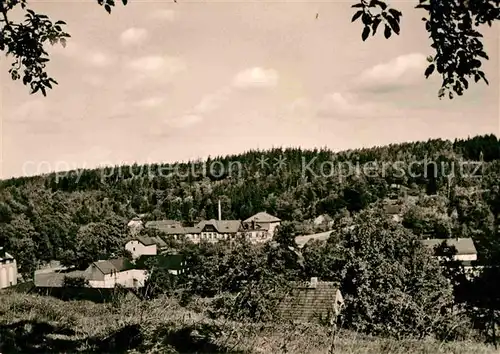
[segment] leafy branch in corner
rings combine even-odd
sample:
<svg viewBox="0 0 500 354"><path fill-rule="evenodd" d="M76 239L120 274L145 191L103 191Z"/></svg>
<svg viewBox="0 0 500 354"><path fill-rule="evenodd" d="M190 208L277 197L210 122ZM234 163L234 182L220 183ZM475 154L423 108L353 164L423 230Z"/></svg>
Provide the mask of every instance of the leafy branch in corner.
<svg viewBox="0 0 500 354"><path fill-rule="evenodd" d="M482 25L487 24L491 27L494 21L500 19L500 2L496 0L457 0L453 1L431 0L419 0L419 4L415 7L427 11L427 16L422 18L432 43L431 47L435 50L435 55L428 57L429 64L424 73L426 79L436 71L442 76L442 83L438 93L440 99L446 95L452 100L455 92L460 97L469 86L469 80L473 78L476 83L481 80L489 84L484 72L480 69L482 64L481 59L488 60L488 56L485 51L481 40L483 36L477 29ZM380 24L384 23L384 38L390 38L393 31L399 36L401 12L389 7L384 1L376 0L363 0L351 7L358 9L352 18L352 23L360 18L364 26L361 36L364 42L370 34L375 35Z"/></svg>

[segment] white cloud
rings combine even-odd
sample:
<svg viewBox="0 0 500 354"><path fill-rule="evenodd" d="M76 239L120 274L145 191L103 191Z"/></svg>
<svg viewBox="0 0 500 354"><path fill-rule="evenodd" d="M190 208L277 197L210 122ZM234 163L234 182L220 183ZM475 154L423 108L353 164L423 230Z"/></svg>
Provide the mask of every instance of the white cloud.
<svg viewBox="0 0 500 354"><path fill-rule="evenodd" d="M126 46L138 44L146 40L148 36L148 33L146 29L142 28L137 28L133 27L128 29L123 32L122 33L120 37L121 43Z"/></svg>
<svg viewBox="0 0 500 354"><path fill-rule="evenodd" d="M277 85L278 83L279 76L276 70L272 69L266 69L258 67L247 69L242 71L235 76L233 80L233 86L237 88L262 88L273 87Z"/></svg>
<svg viewBox="0 0 500 354"><path fill-rule="evenodd" d="M104 67L109 65L114 61L109 56L101 52L93 52L88 55L87 59L89 64L93 66L100 67Z"/></svg>
<svg viewBox="0 0 500 354"><path fill-rule="evenodd" d="M361 86L361 88L374 89L394 88L414 84L419 81L423 82L425 78L423 74L426 66L428 65L425 55L420 53L413 53L399 56L388 62L376 65L361 73L359 77L355 80L357 85Z"/></svg>
<svg viewBox="0 0 500 354"><path fill-rule="evenodd" d="M327 117L333 117L344 118L348 117L359 118L386 118L398 114L399 110L395 107L386 103L381 102L367 101L361 99L357 96L353 94L345 92L336 92L325 96L320 103L317 111L317 115Z"/></svg>
<svg viewBox="0 0 500 354"><path fill-rule="evenodd" d="M160 106L164 101L164 98L162 97L149 97L151 98L144 99L139 101L135 103L136 106L146 108L152 108Z"/></svg>
<svg viewBox="0 0 500 354"><path fill-rule="evenodd" d="M185 128L191 126L200 122L203 120L203 117L199 115L192 114L188 114L177 118L168 120L166 122L167 125L173 128Z"/></svg>
<svg viewBox="0 0 500 354"><path fill-rule="evenodd" d="M168 75L172 75L184 70L186 67L184 63L181 59L175 57L161 56L145 56L133 60L128 63L128 67L134 71L142 74L147 76Z"/></svg>
<svg viewBox="0 0 500 354"><path fill-rule="evenodd" d="M200 102L195 106L194 111L199 114L203 114L211 112L219 108L224 102L228 100L231 93L231 88L225 87L211 94L204 96Z"/></svg>
<svg viewBox="0 0 500 354"><path fill-rule="evenodd" d="M162 9L164 10L159 10L155 11L152 13L152 17L158 19L170 21L174 21L175 17L175 12L174 10L166 9Z"/></svg>

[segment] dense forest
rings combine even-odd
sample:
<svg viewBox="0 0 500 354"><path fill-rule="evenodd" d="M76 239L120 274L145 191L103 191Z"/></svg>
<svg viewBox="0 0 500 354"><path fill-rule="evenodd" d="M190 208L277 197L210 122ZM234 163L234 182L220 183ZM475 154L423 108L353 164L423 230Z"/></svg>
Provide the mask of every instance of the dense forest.
<svg viewBox="0 0 500 354"><path fill-rule="evenodd" d="M108 256L120 250L127 235L126 223L134 216L145 214L146 219L174 219L189 223L217 217L217 200L221 201L223 219L244 219L259 211L265 210L285 220L301 223L322 214L328 214L338 220L347 218L391 195L391 185L396 184L408 187L408 194L421 197L417 205L407 208L403 224L419 235L426 234L443 237L467 235L475 239L482 257L491 259L497 251L496 234L500 209L499 189L500 157L500 142L493 134L455 141L433 140L346 151L335 153L328 150L275 149L268 151L251 151L241 154L175 165L119 166L11 179L0 182L0 243L16 256L23 271L31 272L39 262L57 259L70 263L77 258L87 260ZM369 165L371 170L354 171L352 167ZM279 166L278 160L287 162Z"/></svg>
<svg viewBox="0 0 500 354"><path fill-rule="evenodd" d="M0 181L0 243L17 258L23 277L28 280L40 264L55 259L65 264L85 267L91 261L124 254L123 245L130 236L127 224L130 219L139 215L146 220L175 219L189 225L201 219L217 218L217 201L221 200L223 219L244 219L263 209L283 220L275 236L275 242L257 246L242 241L236 246L223 243L194 245L186 241L166 240L185 256L190 268L177 278L162 270L152 262L147 265L151 272L146 289L150 297L164 295L179 296L180 304L189 304L196 297L209 298L208 316L255 322L272 319L272 310L292 281L307 280L310 276L338 283L346 300L346 308L342 316L343 326L364 333L397 337L424 337L432 335L444 340L457 339L494 338L500 300L497 283L500 254L500 142L493 134L455 141L433 140L338 152L326 150L275 149L173 165L117 166L100 169L74 171ZM478 251L479 265L486 266L475 279L467 278L462 266L452 260L452 249L440 249L443 259L439 261L417 241L426 237L437 238L472 237ZM314 231L311 220L321 214L329 214L334 222L328 242L312 241L298 252L295 242L295 235ZM384 209L388 203L401 205L401 220L393 220ZM155 233L159 231L144 229L143 233Z"/></svg>

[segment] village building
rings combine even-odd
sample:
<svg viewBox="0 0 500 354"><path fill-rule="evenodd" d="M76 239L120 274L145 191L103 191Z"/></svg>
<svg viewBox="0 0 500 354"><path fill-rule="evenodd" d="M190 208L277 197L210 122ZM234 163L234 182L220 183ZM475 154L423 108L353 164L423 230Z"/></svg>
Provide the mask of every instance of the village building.
<svg viewBox="0 0 500 354"><path fill-rule="evenodd" d="M0 246L0 289L9 287L17 284L17 275L18 277L17 263L13 256L8 253Z"/></svg>
<svg viewBox="0 0 500 354"><path fill-rule="evenodd" d="M307 284L299 283L295 283L290 293L282 300L278 306L278 313L282 320L293 322L313 322L327 324L334 324L341 312L344 304L344 300L337 283L331 282L323 282L314 277Z"/></svg>
<svg viewBox="0 0 500 354"><path fill-rule="evenodd" d="M135 259L143 255L154 255L159 254L161 250L166 249L167 245L164 240L159 237L137 236L126 243L125 248L131 254L133 259Z"/></svg>
<svg viewBox="0 0 500 354"><path fill-rule="evenodd" d="M260 212L256 214L243 221L244 227L248 229L255 230L259 228L263 230L267 230L270 235L270 238L272 238L277 227L281 224L281 220L278 218L265 212Z"/></svg>
<svg viewBox="0 0 500 354"><path fill-rule="evenodd" d="M448 247L456 249L456 253L453 257L453 260L465 262L477 261L477 252L473 240L470 238L452 238L448 239L429 239L421 240L422 244L433 251L438 247L444 244Z"/></svg>
<svg viewBox="0 0 500 354"><path fill-rule="evenodd" d="M137 269L135 265L124 258L119 258L94 262L85 270L58 269L52 272L42 271L35 271L34 284L36 288L58 288L66 286L67 278L82 279L86 281L89 287L98 289L113 288L118 285L127 288L138 288L143 287L147 278L147 271L142 269Z"/></svg>
<svg viewBox="0 0 500 354"><path fill-rule="evenodd" d="M313 220L313 224L318 227L322 226L330 228L332 227L334 222L332 216L331 218L328 214L324 214L317 217Z"/></svg>
<svg viewBox="0 0 500 354"><path fill-rule="evenodd" d="M223 240L235 240L240 232L244 229L240 220L213 220L205 220L196 225L196 228L200 230L200 240L204 240L210 242L215 242Z"/></svg>
<svg viewBox="0 0 500 354"><path fill-rule="evenodd" d="M127 225L127 226L132 234L136 234L140 232L144 227L142 220L138 217L136 217L129 221L129 222Z"/></svg>

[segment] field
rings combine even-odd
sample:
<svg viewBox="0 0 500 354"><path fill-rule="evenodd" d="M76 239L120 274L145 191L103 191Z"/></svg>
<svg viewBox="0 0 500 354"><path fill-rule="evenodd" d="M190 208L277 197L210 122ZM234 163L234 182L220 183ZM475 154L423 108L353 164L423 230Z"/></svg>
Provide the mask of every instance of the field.
<svg viewBox="0 0 500 354"><path fill-rule="evenodd" d="M312 325L291 325L285 326L254 324L244 324L210 319L200 313L203 302L197 302L189 308L183 308L175 300L164 298L142 302L133 297L125 297L111 303L100 304L84 301L74 301L66 302L49 297L0 292L0 353L20 352L47 353L87 352L91 351L120 353L210 353L225 352L244 353L327 353L331 343L331 337L325 328ZM369 337L341 330L335 338L335 353L464 353L488 354L497 352L492 347L478 343L466 342L443 343L432 340L398 340Z"/></svg>

